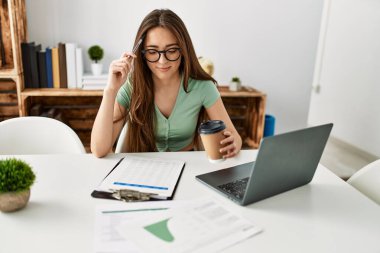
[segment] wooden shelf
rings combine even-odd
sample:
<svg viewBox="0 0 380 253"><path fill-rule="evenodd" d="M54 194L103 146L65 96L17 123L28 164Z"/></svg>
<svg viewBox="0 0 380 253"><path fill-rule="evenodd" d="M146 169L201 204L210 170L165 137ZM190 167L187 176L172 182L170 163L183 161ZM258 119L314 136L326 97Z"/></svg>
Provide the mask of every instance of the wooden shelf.
<svg viewBox="0 0 380 253"><path fill-rule="evenodd" d="M244 86L238 91L230 91L228 87L229 86L221 85L220 85L219 84L218 89L222 97L261 97L265 96L265 94L251 87Z"/></svg>
<svg viewBox="0 0 380 253"><path fill-rule="evenodd" d="M102 96L103 94L103 90L90 90L74 89L46 88L42 88L40 89L25 89L21 92L21 96L24 98L32 96L56 96L69 97L76 96L80 97L85 96Z"/></svg>
<svg viewBox="0 0 380 253"><path fill-rule="evenodd" d="M17 70L13 68L8 69L4 68L1 68L0 71L0 78L7 78L19 75L21 73L17 73Z"/></svg>
<svg viewBox="0 0 380 253"><path fill-rule="evenodd" d="M35 96L64 96L68 97L73 96L103 96L103 90L84 90L80 89L48 88L40 88L38 89L24 89L21 93L22 97ZM218 86L218 89L222 97L259 97L266 96L262 92L250 87L244 87L239 91L230 91L227 86Z"/></svg>

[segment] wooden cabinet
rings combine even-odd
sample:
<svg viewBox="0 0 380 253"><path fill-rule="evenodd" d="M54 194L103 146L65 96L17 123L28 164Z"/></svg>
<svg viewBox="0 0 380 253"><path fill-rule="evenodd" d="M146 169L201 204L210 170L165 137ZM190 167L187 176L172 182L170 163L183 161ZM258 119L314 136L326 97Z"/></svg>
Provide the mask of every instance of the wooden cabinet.
<svg viewBox="0 0 380 253"><path fill-rule="evenodd" d="M48 113L54 110L53 115L46 115L49 117L57 118L65 123L73 129L78 135L88 152L90 151L90 142L91 130L102 99L103 90L97 90L65 89L26 89L21 92L21 99L22 101L21 116L38 115L42 113Z"/></svg>
<svg viewBox="0 0 380 253"><path fill-rule="evenodd" d="M6 119L21 115L21 97L20 95L23 88L23 81L20 43L26 40L27 36L26 25L26 13L24 0L4 0L0 2L0 83L0 121Z"/></svg>
<svg viewBox="0 0 380 253"><path fill-rule="evenodd" d="M258 147L263 136L265 113L266 95L263 93L251 87L244 87L244 85L240 91L229 91L227 86L219 86L218 88L221 94L223 102L229 115L237 130L241 136L243 141L243 148L258 148Z"/></svg>
<svg viewBox="0 0 380 253"><path fill-rule="evenodd" d="M62 115L63 121L76 131L88 151L90 143L90 135L92 126L102 98L102 90L60 89L26 89L21 92L21 110L22 116L31 115L32 108L36 105L42 105L45 111L55 107ZM243 87L239 92L229 91L227 86L219 86L218 88L221 94L223 102L234 124L243 140L243 148L257 148L263 135L266 95L255 89L248 87Z"/></svg>

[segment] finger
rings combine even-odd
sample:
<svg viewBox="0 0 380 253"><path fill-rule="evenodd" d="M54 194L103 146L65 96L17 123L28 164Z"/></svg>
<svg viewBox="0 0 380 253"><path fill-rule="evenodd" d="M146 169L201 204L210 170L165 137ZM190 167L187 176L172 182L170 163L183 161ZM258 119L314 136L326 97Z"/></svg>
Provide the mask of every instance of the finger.
<svg viewBox="0 0 380 253"><path fill-rule="evenodd" d="M220 149L220 151L219 149L220 153L231 152L236 149L236 145L234 142L229 145Z"/></svg>
<svg viewBox="0 0 380 253"><path fill-rule="evenodd" d="M111 69L122 68L128 68L128 65L127 64L123 64L117 63L118 64L113 64L111 67Z"/></svg>
<svg viewBox="0 0 380 253"><path fill-rule="evenodd" d="M118 63L114 63L113 66L118 67L123 67L127 69L129 69L131 65L128 63L120 62L116 62Z"/></svg>
<svg viewBox="0 0 380 253"><path fill-rule="evenodd" d="M127 52L123 52L120 57L121 58L126 57L131 54L133 53L129 51L125 51Z"/></svg>
<svg viewBox="0 0 380 253"><path fill-rule="evenodd" d="M123 62L128 63L132 63L136 57L128 56L130 57L124 57L120 58L120 61Z"/></svg>
<svg viewBox="0 0 380 253"><path fill-rule="evenodd" d="M113 64L113 68L115 67L124 68L125 72L126 72L128 73L131 68L131 64L129 63L118 62Z"/></svg>
<svg viewBox="0 0 380 253"><path fill-rule="evenodd" d="M231 132L227 130L222 133L226 136L231 136L232 134L232 132Z"/></svg>
<svg viewBox="0 0 380 253"><path fill-rule="evenodd" d="M235 142L234 141L234 137L232 136L230 136L226 138L221 141L220 144L223 145L227 143Z"/></svg>
<svg viewBox="0 0 380 253"><path fill-rule="evenodd" d="M126 71L123 67L115 67L112 72L112 73L116 74L120 73L122 76L126 75L127 72Z"/></svg>
<svg viewBox="0 0 380 253"><path fill-rule="evenodd" d="M137 57L133 52L127 51L129 52L124 52L121 56L120 58L136 58Z"/></svg>
<svg viewBox="0 0 380 253"><path fill-rule="evenodd" d="M228 149L227 153L222 156L225 158L229 158L237 155L238 151L236 148L234 148L229 150Z"/></svg>
<svg viewBox="0 0 380 253"><path fill-rule="evenodd" d="M222 157L225 158L229 158L233 157L237 155L237 151L235 149L234 151L227 154Z"/></svg>
<svg viewBox="0 0 380 253"><path fill-rule="evenodd" d="M128 58L124 57L122 58L121 58L117 60L113 61L111 65L118 64L129 64L129 65L133 64L133 60L135 59L131 58Z"/></svg>

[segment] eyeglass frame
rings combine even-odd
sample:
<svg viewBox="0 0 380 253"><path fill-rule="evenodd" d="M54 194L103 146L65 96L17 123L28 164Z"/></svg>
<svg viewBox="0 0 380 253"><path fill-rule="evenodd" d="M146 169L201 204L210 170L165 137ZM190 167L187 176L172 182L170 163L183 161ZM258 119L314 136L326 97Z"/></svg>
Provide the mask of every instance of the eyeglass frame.
<svg viewBox="0 0 380 253"><path fill-rule="evenodd" d="M175 48L170 48L166 50L147 49L145 50L146 49L141 50L141 52L143 56L144 59L151 63L154 63L159 61L161 57L162 53L163 54L166 60L173 62L177 61L181 56L181 53L179 55L177 59L173 60L168 59L168 56L167 58L166 53L170 50L175 49L181 52L181 49L182 48L177 47ZM145 55L148 50L152 50L160 54L157 60L155 61L151 61L147 59Z"/></svg>

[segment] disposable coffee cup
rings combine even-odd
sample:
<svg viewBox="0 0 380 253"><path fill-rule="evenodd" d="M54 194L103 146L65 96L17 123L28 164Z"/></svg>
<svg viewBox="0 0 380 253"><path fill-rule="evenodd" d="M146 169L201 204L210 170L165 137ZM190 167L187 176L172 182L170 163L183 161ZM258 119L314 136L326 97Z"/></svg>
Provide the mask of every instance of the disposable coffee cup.
<svg viewBox="0 0 380 253"><path fill-rule="evenodd" d="M198 131L201 137L203 145L207 154L208 158L210 162L215 163L220 162L226 160L223 157L224 154L219 151L223 146L220 142L226 137L223 134L226 127L223 121L219 120L210 120L200 124Z"/></svg>

